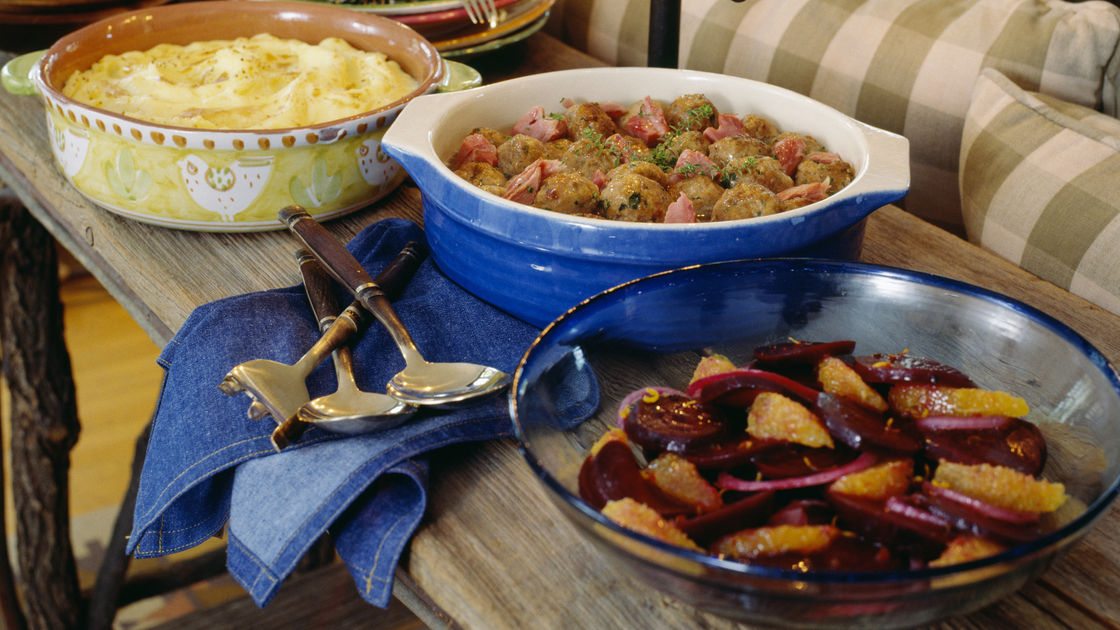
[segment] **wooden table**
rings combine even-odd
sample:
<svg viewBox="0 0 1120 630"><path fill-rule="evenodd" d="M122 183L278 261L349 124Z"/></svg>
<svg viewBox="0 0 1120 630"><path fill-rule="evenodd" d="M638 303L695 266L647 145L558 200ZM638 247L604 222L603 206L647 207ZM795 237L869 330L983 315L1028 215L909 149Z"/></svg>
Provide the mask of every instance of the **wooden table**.
<svg viewBox="0 0 1120 630"><path fill-rule="evenodd" d="M510 439L451 448L434 458L429 510L398 570L395 593L433 628L452 627L481 630L641 628L743 628L664 598L615 571L575 531L549 501ZM125 220L90 204L69 185L52 161L39 100L0 93L0 175L41 223L94 273L159 345L166 344L195 306L234 294L297 284L299 277L291 262L292 237L284 231L250 234L215 234L174 231ZM1076 329L1114 361L1120 361L1120 319L892 206L871 215L862 260L943 275L996 290L1039 308ZM1114 507L1078 546L1037 581L1003 601L975 614L938 624L935 628L1001 630L1074 628L1079 630L1120 629L1120 507ZM488 82L525 73L602 64L541 33L499 54L473 61ZM369 223L394 215L421 222L419 191L409 184L369 209L327 224L336 235L347 240Z"/></svg>

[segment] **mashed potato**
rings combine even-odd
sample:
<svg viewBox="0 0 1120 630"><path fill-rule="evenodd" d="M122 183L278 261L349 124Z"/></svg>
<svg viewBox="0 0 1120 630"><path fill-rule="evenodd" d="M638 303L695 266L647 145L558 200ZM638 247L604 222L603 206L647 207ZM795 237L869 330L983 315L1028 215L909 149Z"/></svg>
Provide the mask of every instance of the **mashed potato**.
<svg viewBox="0 0 1120 630"><path fill-rule="evenodd" d="M172 126L206 129L280 129L326 122L365 112L398 99L418 88L418 82L382 53L359 51L339 38L327 38L317 45L260 34L253 37L222 41L195 42L186 46L162 44L144 52L134 51L119 55L107 55L85 72L75 72L66 82L62 93L83 103L138 119Z"/></svg>

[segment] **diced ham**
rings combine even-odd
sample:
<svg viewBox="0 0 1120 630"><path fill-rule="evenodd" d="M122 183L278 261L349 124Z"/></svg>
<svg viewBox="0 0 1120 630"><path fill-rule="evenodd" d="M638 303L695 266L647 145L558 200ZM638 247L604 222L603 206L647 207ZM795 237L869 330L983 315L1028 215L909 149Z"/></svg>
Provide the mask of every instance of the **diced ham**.
<svg viewBox="0 0 1120 630"><path fill-rule="evenodd" d="M804 140L799 138L788 137L775 141L771 148L772 153L779 162L788 176L792 177L796 172L797 167L804 157L806 144Z"/></svg>
<svg viewBox="0 0 1120 630"><path fill-rule="evenodd" d="M621 135L616 133L608 137L604 142L607 147L611 149L619 155L622 163L629 163L636 151L634 147L624 139Z"/></svg>
<svg viewBox="0 0 1120 630"><path fill-rule="evenodd" d="M668 207L664 219L664 223L696 223L696 216L693 204L686 194L682 192L676 201L672 202Z"/></svg>
<svg viewBox="0 0 1120 630"><path fill-rule="evenodd" d="M631 135L641 140L651 147L655 146L670 130L662 109L652 101L651 97L646 96L643 100L638 114L630 117L626 124L626 131Z"/></svg>
<svg viewBox="0 0 1120 630"><path fill-rule="evenodd" d="M598 187L600 191L607 185L609 181L604 173L601 170L597 169L592 177L591 181Z"/></svg>
<svg viewBox="0 0 1120 630"><path fill-rule="evenodd" d="M548 142L566 136L567 132L566 122L560 117L553 117L547 116L542 105L530 109L513 127L513 134L522 134L544 142Z"/></svg>
<svg viewBox="0 0 1120 630"><path fill-rule="evenodd" d="M531 205L535 199L537 193L540 189L541 185L547 178L563 169L563 164L558 160L547 160L542 158L536 160L508 182L503 198L522 204Z"/></svg>
<svg viewBox="0 0 1120 630"><path fill-rule="evenodd" d="M480 162L495 166L497 162L497 155L496 148L487 138L480 134L472 134L464 138L454 164L455 170L471 162Z"/></svg>
<svg viewBox="0 0 1120 630"><path fill-rule="evenodd" d="M822 182L815 182L791 187L781 191L776 195L779 201L783 201L795 198L805 198L815 202L823 199L827 197L831 179L827 178Z"/></svg>
<svg viewBox="0 0 1120 630"><path fill-rule="evenodd" d="M736 135L742 135L746 132L741 119L734 115L721 113L718 117L718 127L708 127L702 132L705 138L712 143L724 138Z"/></svg>
<svg viewBox="0 0 1120 630"><path fill-rule="evenodd" d="M668 182L670 186L690 177L699 174L715 177L719 170L717 165L706 155L692 149L684 149L675 163L674 170L669 176Z"/></svg>
<svg viewBox="0 0 1120 630"><path fill-rule="evenodd" d="M605 113L613 119L616 120L620 118L627 113L627 108L613 102L608 102L600 101L599 104Z"/></svg>

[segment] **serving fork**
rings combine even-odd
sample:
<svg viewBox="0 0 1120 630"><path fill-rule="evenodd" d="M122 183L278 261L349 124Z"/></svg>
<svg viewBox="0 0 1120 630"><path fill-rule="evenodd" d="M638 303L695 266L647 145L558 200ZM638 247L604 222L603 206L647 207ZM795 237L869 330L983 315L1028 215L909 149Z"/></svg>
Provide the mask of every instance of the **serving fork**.
<svg viewBox="0 0 1120 630"><path fill-rule="evenodd" d="M494 0L459 0L466 11L468 16L473 24L488 24L491 29L497 26L499 13L495 5Z"/></svg>

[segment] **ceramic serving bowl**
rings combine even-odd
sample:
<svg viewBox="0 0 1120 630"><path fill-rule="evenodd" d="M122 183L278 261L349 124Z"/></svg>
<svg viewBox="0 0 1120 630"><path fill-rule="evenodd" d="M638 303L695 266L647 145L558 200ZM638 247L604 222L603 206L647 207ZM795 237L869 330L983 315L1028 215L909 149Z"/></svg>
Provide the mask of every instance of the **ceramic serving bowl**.
<svg viewBox="0 0 1120 630"><path fill-rule="evenodd" d="M866 217L874 210L904 196L909 190L908 142L904 138L861 124L818 102L786 90L753 81L709 73L657 68L597 68L540 74L485 86L469 93L425 96L410 103L382 141L385 150L409 172L422 190L426 233L436 262L449 277L480 298L532 324L543 326L580 301L617 284L657 272L697 263L782 255L805 255L853 260L860 252ZM750 220L683 225L616 222L564 215L514 203L473 187L455 175L445 163L474 127L487 127L507 131L532 107L542 106L550 113L558 111L560 101L609 101L627 106L648 96L668 102L684 94L705 94L722 113L764 115L782 130L810 134L853 165L858 175L852 184L830 198L795 211Z"/></svg>
<svg viewBox="0 0 1120 630"><path fill-rule="evenodd" d="M524 457L557 506L578 530L630 576L678 600L755 627L831 629L914 627L974 611L1022 587L1068 550L1109 507L1120 491L1120 376L1113 365L1076 333L1036 309L976 287L929 275L855 263L801 259L775 259L705 264L649 276L598 294L548 325L526 353L515 372L510 410ZM589 448L614 422L620 400L636 388L659 385L684 389L702 353L719 352L743 366L755 347L791 339L807 341L855 340L857 354L909 351L960 368L984 388L1008 391L1024 398L1031 408L1026 418L1041 428L1049 450L1043 477L1066 484L1070 520L1048 534L994 556L948 567L893 571L794 571L729 561L673 546L617 526L580 499L577 477Z"/></svg>
<svg viewBox="0 0 1120 630"><path fill-rule="evenodd" d="M248 231L283 228L275 216L278 209L295 202L320 219L333 218L360 208L390 192L406 175L381 149L381 137L409 100L434 91L449 73L432 44L407 27L387 18L318 3L220 1L184 3L120 13L64 36L49 48L35 65L27 63L29 85L15 81L19 74L6 67L5 86L28 87L41 94L46 106L46 122L58 164L76 188L95 203L132 219L182 229L217 231ZM420 86L407 97L355 116L297 128L270 130L199 130L148 123L88 106L62 95L61 88L71 73L87 69L104 55L147 50L160 43L176 44L254 36L260 32L316 44L328 37L340 37L359 49L383 52L417 80Z"/></svg>

